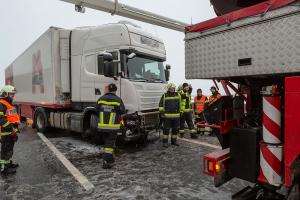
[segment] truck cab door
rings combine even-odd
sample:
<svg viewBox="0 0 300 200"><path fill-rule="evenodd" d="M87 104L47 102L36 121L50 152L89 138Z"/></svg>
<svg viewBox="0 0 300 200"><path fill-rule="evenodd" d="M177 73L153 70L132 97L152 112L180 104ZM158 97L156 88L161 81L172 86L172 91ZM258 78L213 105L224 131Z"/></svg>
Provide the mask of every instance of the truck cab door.
<svg viewBox="0 0 300 200"><path fill-rule="evenodd" d="M104 76L103 69L104 69L104 65L103 61L98 58L97 61L97 71L98 75L95 79L95 88L101 92L101 94L98 93L98 96L96 93L96 99L108 92L106 86L111 83L115 83L116 84L118 88L117 93L118 96L120 96L120 77L116 77L116 79L112 77L108 77ZM114 63L111 65L115 65L114 67L120 66L119 65L119 61L118 63L119 57L119 51L108 51L113 55Z"/></svg>
<svg viewBox="0 0 300 200"><path fill-rule="evenodd" d="M78 79L80 78L81 80L80 87L81 95L80 93L81 102L95 102L96 97L95 92L95 77L97 76L96 61L96 54L92 54L88 55L84 55L82 60L81 71L81 77L77 77ZM75 79L77 78L75 77L74 77Z"/></svg>

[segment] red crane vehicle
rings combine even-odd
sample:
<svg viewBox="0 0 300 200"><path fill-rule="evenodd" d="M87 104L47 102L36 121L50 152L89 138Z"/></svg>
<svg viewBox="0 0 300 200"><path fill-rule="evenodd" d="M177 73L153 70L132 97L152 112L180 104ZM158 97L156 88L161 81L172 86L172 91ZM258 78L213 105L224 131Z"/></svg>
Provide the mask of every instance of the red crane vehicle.
<svg viewBox="0 0 300 200"><path fill-rule="evenodd" d="M214 118L217 122L212 125L202 122L196 124L201 127L210 127L215 130L222 146L222 150L215 151L204 156L204 173L214 177L215 186L219 186L235 177L255 183L254 187L248 187L234 195L232 199L299 199L300 155L300 107L298 103L300 99L300 2L296 0L272 0L251 2L256 4L241 9L238 5L238 1L226 1L211 0L218 17L186 28L185 46L186 64L186 79L213 79L221 82L227 95L216 104L214 110ZM287 196L282 195L278 192L284 186L288 189ZM236 92L235 97L231 97L229 87Z"/></svg>

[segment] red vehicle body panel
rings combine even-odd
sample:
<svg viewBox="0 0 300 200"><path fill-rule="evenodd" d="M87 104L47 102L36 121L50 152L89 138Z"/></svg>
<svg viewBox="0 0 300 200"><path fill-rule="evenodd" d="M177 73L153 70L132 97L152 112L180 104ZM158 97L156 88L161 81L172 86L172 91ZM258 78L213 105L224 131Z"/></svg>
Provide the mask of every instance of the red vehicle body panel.
<svg viewBox="0 0 300 200"><path fill-rule="evenodd" d="M200 32L216 27L236 21L247 17L265 13L265 12L279 8L287 5L296 1L297 0L269 0L252 6L235 11L232 12L203 22L190 26L186 27L186 32Z"/></svg>
<svg viewBox="0 0 300 200"><path fill-rule="evenodd" d="M285 80L285 119L284 142L284 151L285 183L287 187L291 186L291 173L290 169L293 162L297 157L300 153L300 108L299 104L300 100L300 77L287 77Z"/></svg>
<svg viewBox="0 0 300 200"><path fill-rule="evenodd" d="M55 109L66 109L71 108L71 104L70 103L62 104L47 104L43 103L29 102L14 102L14 105L17 105L19 108L21 112L20 113L21 116L24 117L33 119L34 109L35 107L39 107Z"/></svg>

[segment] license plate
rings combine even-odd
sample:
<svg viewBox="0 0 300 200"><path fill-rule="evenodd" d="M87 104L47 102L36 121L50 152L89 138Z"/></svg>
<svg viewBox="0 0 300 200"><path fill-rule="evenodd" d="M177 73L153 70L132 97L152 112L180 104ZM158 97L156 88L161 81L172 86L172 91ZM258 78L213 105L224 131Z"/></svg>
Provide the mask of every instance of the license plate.
<svg viewBox="0 0 300 200"><path fill-rule="evenodd" d="M118 136L122 136L122 132L118 132L117 134Z"/></svg>

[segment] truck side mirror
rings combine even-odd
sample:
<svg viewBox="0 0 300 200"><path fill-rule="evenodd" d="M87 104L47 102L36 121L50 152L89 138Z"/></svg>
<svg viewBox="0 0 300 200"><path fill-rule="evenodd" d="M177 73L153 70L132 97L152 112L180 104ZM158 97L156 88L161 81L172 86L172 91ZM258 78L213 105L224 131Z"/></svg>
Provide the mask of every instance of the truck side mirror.
<svg viewBox="0 0 300 200"><path fill-rule="evenodd" d="M171 66L170 65L166 65L165 73L165 77L166 81L169 81L170 76L170 72Z"/></svg>
<svg viewBox="0 0 300 200"><path fill-rule="evenodd" d="M109 62L113 61L113 55L111 53L107 52L102 52L102 53L98 55L98 57L102 57L104 62L106 61Z"/></svg>
<svg viewBox="0 0 300 200"><path fill-rule="evenodd" d="M137 56L136 55L135 53L130 53L127 57L127 59L131 59Z"/></svg>
<svg viewBox="0 0 300 200"><path fill-rule="evenodd" d="M105 76L108 77L117 77L118 73L118 66L114 61L113 63L113 58L112 54L105 52L98 55L98 72L99 72Z"/></svg>

